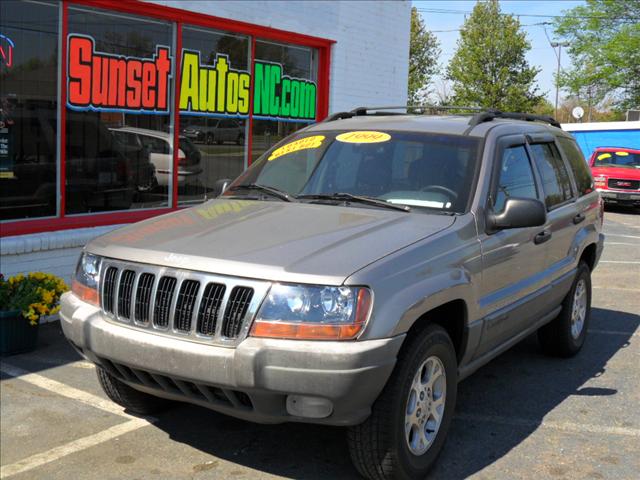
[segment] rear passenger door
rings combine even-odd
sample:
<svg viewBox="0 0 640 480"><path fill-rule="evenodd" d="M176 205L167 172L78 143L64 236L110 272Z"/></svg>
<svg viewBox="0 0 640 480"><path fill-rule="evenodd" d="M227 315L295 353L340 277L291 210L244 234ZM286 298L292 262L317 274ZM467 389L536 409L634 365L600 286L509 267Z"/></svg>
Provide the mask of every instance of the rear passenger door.
<svg viewBox="0 0 640 480"><path fill-rule="evenodd" d="M574 183L568 166L565 162L557 146L553 135L544 133L538 136L527 136L530 151L540 178L544 200L547 210L547 223L544 228L550 236L546 244L546 257L545 261L547 281L556 280L572 268L572 254L571 249L582 213L576 209L575 199L576 195Z"/></svg>

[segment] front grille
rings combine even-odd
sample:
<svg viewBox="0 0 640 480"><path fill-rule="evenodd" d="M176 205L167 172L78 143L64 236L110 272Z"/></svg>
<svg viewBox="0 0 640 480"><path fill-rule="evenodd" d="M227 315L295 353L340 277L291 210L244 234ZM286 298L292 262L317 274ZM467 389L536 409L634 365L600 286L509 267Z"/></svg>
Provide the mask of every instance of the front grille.
<svg viewBox="0 0 640 480"><path fill-rule="evenodd" d="M108 318L129 324L140 329L152 330L156 333L177 336L199 342L233 346L245 337L251 320L255 314L260 300L265 296L269 286L268 282L240 279L171 268L147 266L112 260L105 260L101 280L101 291L102 309Z"/></svg>
<svg viewBox="0 0 640 480"><path fill-rule="evenodd" d="M629 190L636 190L640 189L640 181L636 180L620 179L610 178L608 181L608 187L611 188Z"/></svg>

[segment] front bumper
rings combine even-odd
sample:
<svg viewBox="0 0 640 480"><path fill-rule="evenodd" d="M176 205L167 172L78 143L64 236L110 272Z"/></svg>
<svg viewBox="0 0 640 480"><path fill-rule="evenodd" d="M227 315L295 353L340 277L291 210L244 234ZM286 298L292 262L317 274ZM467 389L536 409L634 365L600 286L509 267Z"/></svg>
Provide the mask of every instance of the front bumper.
<svg viewBox="0 0 640 480"><path fill-rule="evenodd" d="M612 203L625 205L640 205L640 192L634 191L621 191L603 190L599 190L600 195L606 203Z"/></svg>
<svg viewBox="0 0 640 480"><path fill-rule="evenodd" d="M104 367L123 381L136 389L162 397L198 404L233 416L261 423L277 423L293 421L334 425L352 425L360 423L368 417L372 405L392 372L404 335L386 339L349 342L334 342L247 338L235 348L206 345L138 330L106 320L100 309L81 301L69 292L63 296L60 315L63 331L72 344L89 360ZM286 405L288 395L298 395L332 401L332 412L323 418L289 415Z"/></svg>

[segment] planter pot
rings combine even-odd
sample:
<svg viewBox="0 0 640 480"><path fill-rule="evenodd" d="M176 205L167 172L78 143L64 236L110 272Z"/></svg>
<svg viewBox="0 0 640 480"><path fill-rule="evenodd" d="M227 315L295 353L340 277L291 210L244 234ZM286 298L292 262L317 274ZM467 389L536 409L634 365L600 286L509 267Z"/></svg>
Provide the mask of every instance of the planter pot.
<svg viewBox="0 0 640 480"><path fill-rule="evenodd" d="M24 318L19 311L0 311L0 355L11 355L30 351L34 350L37 344L39 325L32 326L28 319Z"/></svg>

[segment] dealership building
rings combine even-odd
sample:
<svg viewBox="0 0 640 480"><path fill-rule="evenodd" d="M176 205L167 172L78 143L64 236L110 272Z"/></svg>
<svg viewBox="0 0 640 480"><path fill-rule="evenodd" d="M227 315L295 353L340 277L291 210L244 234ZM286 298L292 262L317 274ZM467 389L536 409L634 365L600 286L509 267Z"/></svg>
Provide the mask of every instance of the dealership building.
<svg viewBox="0 0 640 480"><path fill-rule="evenodd" d="M119 226L204 202L216 195L222 179L232 179L283 137L334 112L366 105L399 105L406 104L411 3L405 1L268 1L6 0L0 1L0 226L1 272L6 275L31 271L47 271L69 279L81 248L92 238Z"/></svg>

